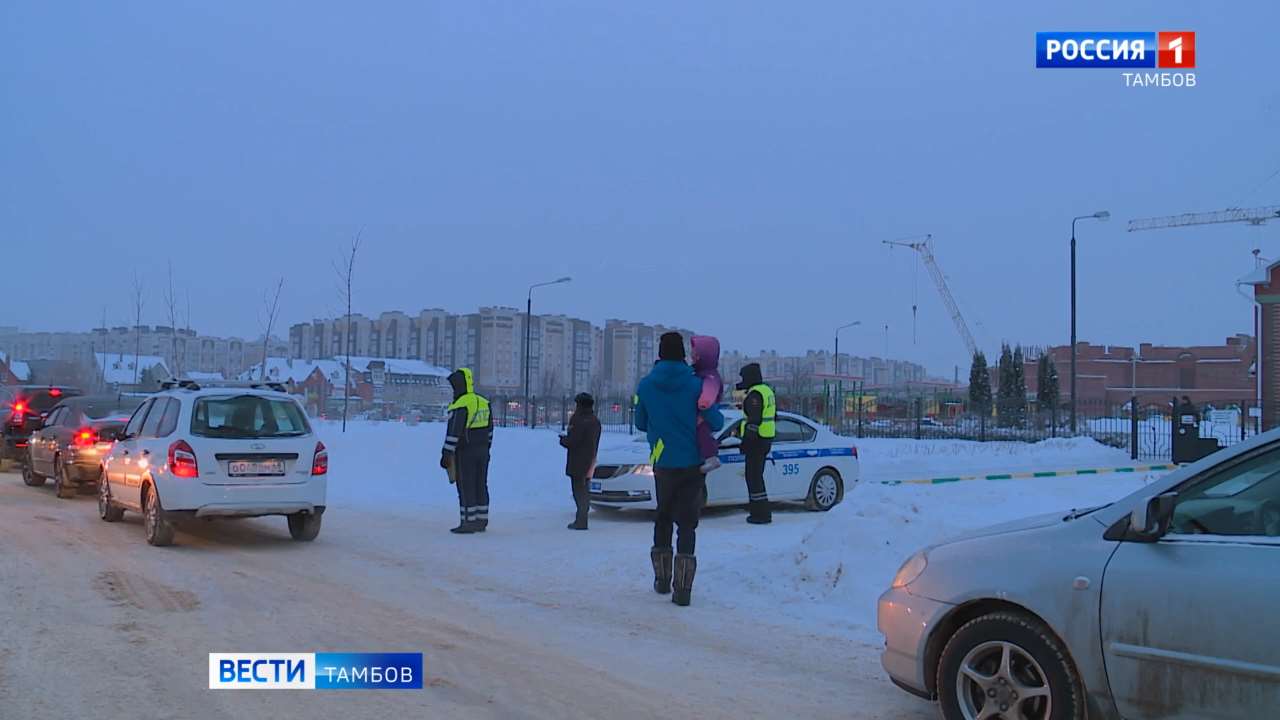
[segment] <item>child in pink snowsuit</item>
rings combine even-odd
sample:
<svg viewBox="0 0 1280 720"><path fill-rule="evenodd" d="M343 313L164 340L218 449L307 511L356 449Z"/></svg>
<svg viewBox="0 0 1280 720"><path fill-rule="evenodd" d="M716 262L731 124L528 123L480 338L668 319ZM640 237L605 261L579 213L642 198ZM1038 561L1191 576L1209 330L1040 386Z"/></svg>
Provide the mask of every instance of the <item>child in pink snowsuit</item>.
<svg viewBox="0 0 1280 720"><path fill-rule="evenodd" d="M702 383L702 390L698 400L698 411L709 409L722 401L723 384L718 369L720 346L716 337L693 335L690 341L694 372ZM704 461L700 469L704 474L719 467L721 463L718 458L718 444L711 429L698 415L696 431L698 448Z"/></svg>

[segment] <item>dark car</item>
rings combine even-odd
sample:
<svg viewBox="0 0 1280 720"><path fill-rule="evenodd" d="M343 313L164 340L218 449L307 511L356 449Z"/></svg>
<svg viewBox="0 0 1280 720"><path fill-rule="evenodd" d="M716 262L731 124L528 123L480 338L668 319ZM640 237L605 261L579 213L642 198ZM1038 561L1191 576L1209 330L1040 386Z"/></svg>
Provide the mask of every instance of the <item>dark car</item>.
<svg viewBox="0 0 1280 720"><path fill-rule="evenodd" d="M146 398L120 395L104 396L80 396L64 399L50 410L41 428L31 434L23 476L25 484L35 486L42 485L47 477L53 477L57 497L70 498L81 487L96 487L104 458L114 443L117 433L124 428L133 412Z"/></svg>
<svg viewBox="0 0 1280 720"><path fill-rule="evenodd" d="M21 385L5 388L13 394L3 411L0 432L3 436L3 441L0 445L0 464L6 459L26 461L28 441L32 433L41 427L44 415L64 399L84 394L74 387L38 385Z"/></svg>

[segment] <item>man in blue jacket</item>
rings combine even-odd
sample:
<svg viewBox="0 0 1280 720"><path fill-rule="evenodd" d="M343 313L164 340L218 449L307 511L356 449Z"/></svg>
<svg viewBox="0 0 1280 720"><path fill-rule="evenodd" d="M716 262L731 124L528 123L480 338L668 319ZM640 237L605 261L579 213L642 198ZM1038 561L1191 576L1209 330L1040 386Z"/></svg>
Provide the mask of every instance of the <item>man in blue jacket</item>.
<svg viewBox="0 0 1280 720"><path fill-rule="evenodd" d="M652 370L640 383L636 391L635 426L646 433L651 450L650 463L654 472L657 500L657 512L651 558L655 575L654 589L661 595L671 591L674 580L673 602L684 607L690 604L692 584L696 570L695 535L705 489L705 477L700 470L703 460L699 453L696 438L696 425L699 415L697 404L702 384L685 361L684 343L679 333L671 332L660 336L659 357ZM725 420L717 407L701 412L702 419L715 431L722 429ZM677 554L672 551L673 522L678 528Z"/></svg>

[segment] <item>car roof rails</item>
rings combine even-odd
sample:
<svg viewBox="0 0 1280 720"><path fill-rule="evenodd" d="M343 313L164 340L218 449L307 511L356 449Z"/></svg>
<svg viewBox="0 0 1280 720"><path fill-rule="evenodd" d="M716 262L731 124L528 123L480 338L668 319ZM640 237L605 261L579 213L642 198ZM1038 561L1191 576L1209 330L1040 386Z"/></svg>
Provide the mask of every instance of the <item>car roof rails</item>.
<svg viewBox="0 0 1280 720"><path fill-rule="evenodd" d="M198 381L191 379L175 379L161 382L161 389L166 390L175 388L194 391L203 389L222 388L266 389L278 392L287 393L287 388L283 383L272 381L245 381L211 380Z"/></svg>

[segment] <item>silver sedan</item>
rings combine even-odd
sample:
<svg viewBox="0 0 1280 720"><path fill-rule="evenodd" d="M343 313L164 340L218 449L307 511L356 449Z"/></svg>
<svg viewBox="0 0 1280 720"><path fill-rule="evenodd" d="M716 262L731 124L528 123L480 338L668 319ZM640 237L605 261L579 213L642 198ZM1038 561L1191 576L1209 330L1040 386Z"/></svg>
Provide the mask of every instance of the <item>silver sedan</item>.
<svg viewBox="0 0 1280 720"><path fill-rule="evenodd" d="M1186 466L1109 506L1055 513L982 530L920 551L907 560L878 604L878 626L885 639L882 663L896 685L939 703L942 716L948 720L1171 719L1182 718L1257 719L1280 715L1280 432L1273 430Z"/></svg>

